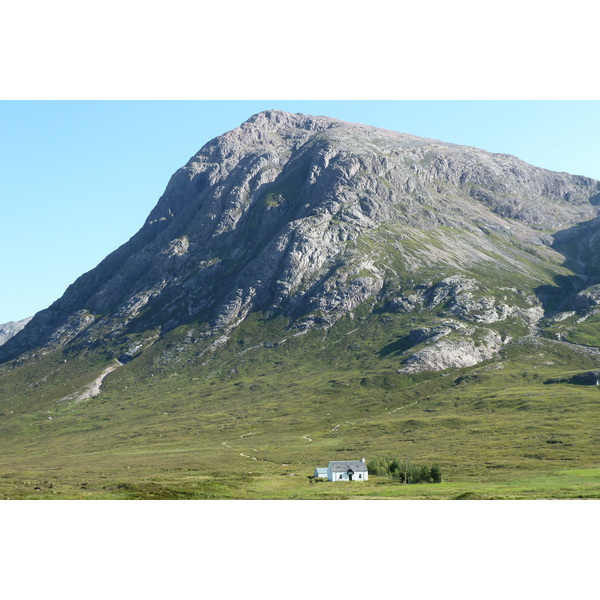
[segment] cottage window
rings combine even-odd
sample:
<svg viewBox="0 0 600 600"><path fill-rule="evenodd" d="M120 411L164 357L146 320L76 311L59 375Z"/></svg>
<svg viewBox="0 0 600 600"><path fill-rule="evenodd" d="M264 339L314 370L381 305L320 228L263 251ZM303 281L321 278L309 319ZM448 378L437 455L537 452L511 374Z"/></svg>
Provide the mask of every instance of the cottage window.
<svg viewBox="0 0 600 600"><path fill-rule="evenodd" d="M362 474L358 474L358 477L359 479L362 478Z"/></svg>
<svg viewBox="0 0 600 600"><path fill-rule="evenodd" d="M340 473L339 478L340 479L342 479L342 475Z"/></svg>

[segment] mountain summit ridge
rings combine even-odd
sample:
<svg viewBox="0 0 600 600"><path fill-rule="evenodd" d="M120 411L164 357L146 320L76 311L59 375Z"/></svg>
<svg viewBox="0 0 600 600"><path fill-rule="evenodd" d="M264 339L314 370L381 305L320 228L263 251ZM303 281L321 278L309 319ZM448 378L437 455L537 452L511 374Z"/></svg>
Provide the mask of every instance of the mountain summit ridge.
<svg viewBox="0 0 600 600"><path fill-rule="evenodd" d="M594 231L600 203L600 183L589 178L544 170L510 156L323 117L314 117L273 110L255 114L239 127L208 142L173 176L145 223L131 239L71 285L63 295L0 348L0 361L21 360L62 347L81 352L101 351L122 363L133 359L171 331L190 326L200 355L208 348L218 349L251 313L288 319L288 330L297 336L313 328L327 329L362 306L400 316L414 354L403 355L397 367L408 372L474 364L490 357L516 336L530 334L542 318L560 309L555 297L583 302L589 313L598 301L592 286L600 282L592 258L593 233L575 245L569 231ZM556 283L562 277L570 278L568 287L561 290ZM419 324L435 334L419 336Z"/></svg>

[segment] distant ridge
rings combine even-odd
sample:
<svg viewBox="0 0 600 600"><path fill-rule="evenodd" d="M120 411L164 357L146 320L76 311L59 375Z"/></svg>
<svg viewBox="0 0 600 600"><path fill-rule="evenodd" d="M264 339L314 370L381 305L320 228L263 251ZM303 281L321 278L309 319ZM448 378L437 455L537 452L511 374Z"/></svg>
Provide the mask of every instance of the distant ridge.
<svg viewBox="0 0 600 600"><path fill-rule="evenodd" d="M0 325L0 346L7 342L11 338L24 328L29 322L33 317L29 317L19 321L13 321L6 323Z"/></svg>

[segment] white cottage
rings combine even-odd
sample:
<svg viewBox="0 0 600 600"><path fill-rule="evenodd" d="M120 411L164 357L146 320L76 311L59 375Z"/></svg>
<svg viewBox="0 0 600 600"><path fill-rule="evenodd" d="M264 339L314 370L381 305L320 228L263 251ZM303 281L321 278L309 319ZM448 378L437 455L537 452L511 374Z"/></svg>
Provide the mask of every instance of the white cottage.
<svg viewBox="0 0 600 600"><path fill-rule="evenodd" d="M331 461L328 466L327 471L327 477L329 481L364 481L368 480L368 471L365 459L364 458L360 461Z"/></svg>
<svg viewBox="0 0 600 600"><path fill-rule="evenodd" d="M315 468L315 469L313 477L316 478L327 478L328 476L328 468L324 467L325 468Z"/></svg>

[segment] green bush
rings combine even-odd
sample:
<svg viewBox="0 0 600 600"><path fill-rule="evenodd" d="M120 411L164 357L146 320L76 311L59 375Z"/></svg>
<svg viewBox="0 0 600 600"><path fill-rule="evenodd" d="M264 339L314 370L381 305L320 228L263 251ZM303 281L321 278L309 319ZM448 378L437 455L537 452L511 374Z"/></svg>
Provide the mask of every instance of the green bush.
<svg viewBox="0 0 600 600"><path fill-rule="evenodd" d="M430 472L430 476L433 484L434 483L441 483L442 479L442 474L439 465L436 464L431 467Z"/></svg>
<svg viewBox="0 0 600 600"><path fill-rule="evenodd" d="M442 480L441 468L436 464L430 466L426 465L413 465L407 460L401 461L394 458L386 458L376 457L368 462L367 466L370 474L378 476L389 477L400 482L409 484L420 483L440 483Z"/></svg>

